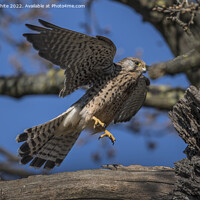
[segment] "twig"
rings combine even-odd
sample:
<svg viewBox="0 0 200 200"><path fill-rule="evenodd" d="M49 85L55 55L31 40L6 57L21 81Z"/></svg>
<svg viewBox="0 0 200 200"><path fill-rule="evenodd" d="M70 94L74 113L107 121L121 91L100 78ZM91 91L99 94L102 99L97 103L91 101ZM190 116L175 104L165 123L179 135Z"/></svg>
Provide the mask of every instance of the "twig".
<svg viewBox="0 0 200 200"><path fill-rule="evenodd" d="M177 23L187 34L190 40L190 42L196 50L200 53L200 42L197 40L195 38L190 28L191 25L194 25L194 19L197 13L200 9L200 7L199 0L197 3L191 2L187 3L189 2L186 0L182 0L182 2L179 0L176 2L178 3L171 5L173 6L166 7L165 5L161 6L155 6L152 11L156 11L164 13L166 15L167 15L166 19ZM189 15L189 20L185 21L183 21L183 16L186 16L186 14Z"/></svg>
<svg viewBox="0 0 200 200"><path fill-rule="evenodd" d="M170 15L166 17L166 19L174 21L182 27L184 31L191 35L191 31L189 29L190 25L193 24L194 24L194 18L196 14L196 13L200 8L200 7L199 3L190 2L189 4L187 0L183 0L182 2L178 1L177 0L177 4L173 4L172 6L168 7L164 6L166 5L161 6L157 6L152 9L155 11L162 12L168 15ZM188 13L190 14L190 18L188 22L186 22L182 21L181 16L181 14L185 14Z"/></svg>

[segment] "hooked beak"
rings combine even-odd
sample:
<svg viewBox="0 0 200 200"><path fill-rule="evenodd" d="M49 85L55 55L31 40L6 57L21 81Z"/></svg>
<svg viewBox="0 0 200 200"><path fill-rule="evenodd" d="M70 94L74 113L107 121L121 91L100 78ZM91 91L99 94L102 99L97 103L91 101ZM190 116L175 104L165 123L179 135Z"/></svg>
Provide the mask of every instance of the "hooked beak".
<svg viewBox="0 0 200 200"><path fill-rule="evenodd" d="M142 71L145 73L147 70L146 65L142 67Z"/></svg>

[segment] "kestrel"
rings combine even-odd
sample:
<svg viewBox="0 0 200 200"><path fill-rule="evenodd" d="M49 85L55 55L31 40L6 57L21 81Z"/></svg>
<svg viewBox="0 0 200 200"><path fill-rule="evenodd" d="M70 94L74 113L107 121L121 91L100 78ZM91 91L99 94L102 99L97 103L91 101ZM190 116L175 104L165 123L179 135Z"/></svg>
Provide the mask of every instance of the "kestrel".
<svg viewBox="0 0 200 200"><path fill-rule="evenodd" d="M30 166L37 168L44 166L45 169L50 169L60 165L69 152L83 130L88 129L93 133L105 132L100 138L108 136L114 144L115 138L106 128L112 121L115 123L129 121L138 111L144 103L150 80L141 74L146 71L146 65L144 61L134 57L128 57L117 63L112 63L116 52L116 48L113 42L109 39L103 36L92 37L84 34L59 27L42 20L38 20L43 27L26 24L28 28L39 33L29 33L23 34L27 39L39 53L40 56L50 61L54 64L58 65L65 70L65 79L64 86L59 95L63 97L71 93L82 86L86 85L90 85L90 87L83 96L66 111L57 117L43 124L27 129L21 134L17 136L16 141L21 142L25 141L21 146L18 151L21 158L21 163L26 164L32 160Z"/></svg>

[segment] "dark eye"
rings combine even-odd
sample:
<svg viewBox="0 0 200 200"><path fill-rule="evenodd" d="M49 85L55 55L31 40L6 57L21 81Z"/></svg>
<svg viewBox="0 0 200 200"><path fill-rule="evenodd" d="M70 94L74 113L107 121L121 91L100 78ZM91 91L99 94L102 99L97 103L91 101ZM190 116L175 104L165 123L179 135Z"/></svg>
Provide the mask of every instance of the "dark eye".
<svg viewBox="0 0 200 200"><path fill-rule="evenodd" d="M135 60L135 65L138 66L139 66L140 62L136 61Z"/></svg>

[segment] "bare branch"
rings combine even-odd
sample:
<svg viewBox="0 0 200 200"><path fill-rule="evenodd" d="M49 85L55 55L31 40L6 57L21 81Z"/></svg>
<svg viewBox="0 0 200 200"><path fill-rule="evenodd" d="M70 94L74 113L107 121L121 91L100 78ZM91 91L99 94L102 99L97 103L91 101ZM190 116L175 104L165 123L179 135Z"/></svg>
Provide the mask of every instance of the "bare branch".
<svg viewBox="0 0 200 200"><path fill-rule="evenodd" d="M0 172L4 172L3 173L19 177L24 178L25 178L31 175L34 175L34 173L26 171L26 170L19 168L15 167L17 166L12 166L9 164L4 163L0 163Z"/></svg>
<svg viewBox="0 0 200 200"><path fill-rule="evenodd" d="M4 173L6 178L6 175L22 178L28 177L29 176L35 174L35 173L30 172L18 166L20 165L18 164L20 159L19 158L8 151L1 147L0 148L0 154L4 156L5 158L3 162L0 162L0 169L1 175L4 175Z"/></svg>
<svg viewBox="0 0 200 200"><path fill-rule="evenodd" d="M197 14L200 9L200 7L199 3L189 2L186 0L182 0L182 2L178 1L177 2L177 3L172 5L172 6L167 7L166 5L161 5L163 6L156 5L153 9L154 11L158 11L159 12L164 13L164 15L167 15L166 19L175 22L186 32L188 36L190 41L189 41L196 50L200 53L200 43L197 39L195 42L195 38L190 28L190 25L192 25L196 22L194 22L194 18ZM188 17L189 15L189 19L187 19Z"/></svg>
<svg viewBox="0 0 200 200"><path fill-rule="evenodd" d="M175 178L174 170L170 168L154 167L131 166L123 167L116 165L112 170L105 169L85 170L73 172L67 172L50 175L31 176L26 179L11 181L1 181L0 184L1 191L0 195L0 199L29 199L33 200L44 199L86 199L122 200L131 199L140 200L138 199L148 200L152 197L163 196L169 193L173 189Z"/></svg>
<svg viewBox="0 0 200 200"><path fill-rule="evenodd" d="M152 79L156 79L162 76L167 75L175 75L179 73L187 73L188 71L197 70L199 67L200 69L200 56L199 52L195 51L196 50L191 50L185 54L177 57L169 61L156 64L153 65L148 68L150 78Z"/></svg>
<svg viewBox="0 0 200 200"><path fill-rule="evenodd" d="M1 147L0 148L0 154L1 154L6 157L7 161L10 162L14 163L15 162L16 163L17 161L17 163L21 160L19 158L7 151Z"/></svg>
<svg viewBox="0 0 200 200"><path fill-rule="evenodd" d="M165 14L170 15L166 18L173 21L174 21L180 26L182 27L184 31L185 31L189 34L191 34L191 32L189 29L190 25L193 24L194 24L194 16L195 16L197 11L200 10L200 7L198 3L190 2L189 4L188 1L184 0L181 1L183 2L177 1L177 3L176 4L172 4L174 5L168 7L164 5L162 6L157 6L157 5L152 9L155 11L162 12ZM185 14L188 13L190 14L190 19L187 21L189 22L185 22L180 18L181 14Z"/></svg>
<svg viewBox="0 0 200 200"><path fill-rule="evenodd" d="M20 98L26 95L39 94L59 94L60 89L63 87L64 79L64 74L63 70L57 70L51 69L46 75L45 73L34 75L26 75L16 76L4 77L0 77L0 94L5 95L12 96L10 97Z"/></svg>

